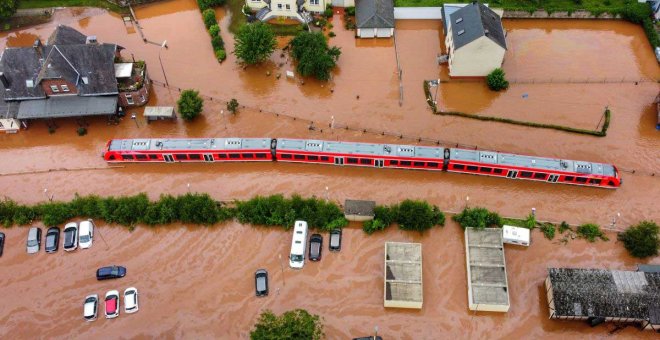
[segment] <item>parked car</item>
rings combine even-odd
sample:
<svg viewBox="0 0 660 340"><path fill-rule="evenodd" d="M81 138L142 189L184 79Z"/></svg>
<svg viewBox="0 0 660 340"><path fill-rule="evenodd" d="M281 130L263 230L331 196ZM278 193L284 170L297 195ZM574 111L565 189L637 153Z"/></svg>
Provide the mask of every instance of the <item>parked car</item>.
<svg viewBox="0 0 660 340"><path fill-rule="evenodd" d="M126 268L122 266L109 266L105 267L102 267L97 270L96 274L97 280L104 280L124 277L126 274Z"/></svg>
<svg viewBox="0 0 660 340"><path fill-rule="evenodd" d="M340 251L341 249L342 230L340 229L334 229L330 232L329 249L331 251Z"/></svg>
<svg viewBox="0 0 660 340"><path fill-rule="evenodd" d="M96 294L91 294L93 295L88 295L85 299L83 307L83 311L84 319L87 321L93 321L97 319L98 303L98 295Z"/></svg>
<svg viewBox="0 0 660 340"><path fill-rule="evenodd" d="M40 250L41 238L41 228L35 227L33 227L29 229L27 241L27 252L28 254L32 254L36 253Z"/></svg>
<svg viewBox="0 0 660 340"><path fill-rule="evenodd" d="M323 239L321 235L319 234L314 234L310 237L309 248L309 259L312 261L319 261L321 258L322 247Z"/></svg>
<svg viewBox="0 0 660 340"><path fill-rule="evenodd" d="M91 247L93 242L94 234L94 224L91 219L89 220L80 222L79 227L79 245L81 249L86 249Z"/></svg>
<svg viewBox="0 0 660 340"><path fill-rule="evenodd" d="M367 336L365 337L353 338L353 340L382 340L382 337L380 336Z"/></svg>
<svg viewBox="0 0 660 340"><path fill-rule="evenodd" d="M0 233L0 257L2 256L4 247L5 239L5 234L1 232Z"/></svg>
<svg viewBox="0 0 660 340"><path fill-rule="evenodd" d="M75 221L70 223L66 224L63 232L63 249L66 251L72 251L76 249L78 245L78 225Z"/></svg>
<svg viewBox="0 0 660 340"><path fill-rule="evenodd" d="M59 247L60 228L58 227L52 227L47 230L47 233L45 239L45 249L46 253L53 253L57 251Z"/></svg>
<svg viewBox="0 0 660 340"><path fill-rule="evenodd" d="M260 269L255 272L255 286L256 296L260 297L263 296L267 296L268 294L268 272L264 269Z"/></svg>
<svg viewBox="0 0 660 340"><path fill-rule="evenodd" d="M139 310L138 301L138 293L137 289L133 287L130 287L125 290L124 294L124 298L125 312L128 313L134 313L138 311Z"/></svg>
<svg viewBox="0 0 660 340"><path fill-rule="evenodd" d="M117 290L113 290L107 292L105 296L105 315L107 319L115 318L119 316L120 306L119 297L119 293Z"/></svg>

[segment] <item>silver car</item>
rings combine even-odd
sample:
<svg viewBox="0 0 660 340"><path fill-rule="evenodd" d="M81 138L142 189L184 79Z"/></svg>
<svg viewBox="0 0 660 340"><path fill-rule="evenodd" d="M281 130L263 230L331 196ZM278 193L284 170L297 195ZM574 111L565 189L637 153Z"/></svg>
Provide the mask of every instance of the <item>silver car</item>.
<svg viewBox="0 0 660 340"><path fill-rule="evenodd" d="M27 241L27 253L29 254L33 254L39 252L40 248L41 240L41 229L36 227L33 227L29 229Z"/></svg>

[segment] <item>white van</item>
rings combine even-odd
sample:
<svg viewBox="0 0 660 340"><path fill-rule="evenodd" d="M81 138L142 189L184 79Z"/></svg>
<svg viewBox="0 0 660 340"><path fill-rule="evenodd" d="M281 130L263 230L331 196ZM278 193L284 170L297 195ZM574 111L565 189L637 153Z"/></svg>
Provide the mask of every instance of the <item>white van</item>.
<svg viewBox="0 0 660 340"><path fill-rule="evenodd" d="M89 220L80 222L79 227L79 247L82 249L91 248L94 236L94 223L90 218Z"/></svg>
<svg viewBox="0 0 660 340"><path fill-rule="evenodd" d="M303 221L295 221L291 249L289 260L290 267L296 269L301 269L304 265L306 246L308 227L307 222Z"/></svg>

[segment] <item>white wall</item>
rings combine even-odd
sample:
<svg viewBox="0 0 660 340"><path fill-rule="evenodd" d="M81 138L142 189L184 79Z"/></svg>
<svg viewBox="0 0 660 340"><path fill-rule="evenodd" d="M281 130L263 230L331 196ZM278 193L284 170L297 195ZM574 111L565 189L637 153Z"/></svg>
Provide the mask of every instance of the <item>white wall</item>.
<svg viewBox="0 0 660 340"><path fill-rule="evenodd" d="M397 19L442 19L442 7L394 7L394 18Z"/></svg>
<svg viewBox="0 0 660 340"><path fill-rule="evenodd" d="M460 48L453 51L453 57L450 63L450 77L484 77L497 68L501 67L506 50L485 36L484 36Z"/></svg>

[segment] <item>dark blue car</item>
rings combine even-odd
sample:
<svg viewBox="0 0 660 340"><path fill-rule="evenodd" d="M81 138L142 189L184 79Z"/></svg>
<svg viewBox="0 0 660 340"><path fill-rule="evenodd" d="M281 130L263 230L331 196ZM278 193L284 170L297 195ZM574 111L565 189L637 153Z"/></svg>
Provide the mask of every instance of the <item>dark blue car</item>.
<svg viewBox="0 0 660 340"><path fill-rule="evenodd" d="M126 274L126 268L122 266L108 266L106 267L102 267L98 269L96 274L97 280L102 280L118 278L124 277Z"/></svg>

